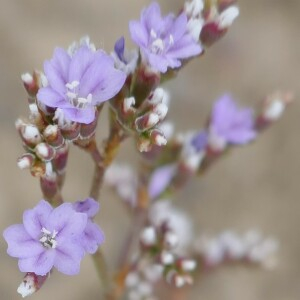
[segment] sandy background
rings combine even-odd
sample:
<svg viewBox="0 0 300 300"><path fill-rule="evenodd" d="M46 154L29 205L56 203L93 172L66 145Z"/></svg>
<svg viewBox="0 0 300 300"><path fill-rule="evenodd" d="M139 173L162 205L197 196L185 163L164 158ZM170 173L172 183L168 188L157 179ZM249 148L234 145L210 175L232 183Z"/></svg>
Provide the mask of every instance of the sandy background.
<svg viewBox="0 0 300 300"><path fill-rule="evenodd" d="M226 268L210 274L195 286L192 299L221 300L295 300L300 298L300 246L299 155L300 138L299 129L300 105L296 98L295 103L282 120L260 138L258 142L244 149L238 150L231 156L214 167L201 182L193 182L187 190L178 197L178 204L193 216L199 232L217 233L223 228L232 228L240 232L252 228L260 228L264 233L274 235L281 241L280 264L277 269L271 272L233 268ZM17 169L15 161L22 152L21 143L14 129L14 120L20 115L27 116L26 97L20 79L20 73L42 67L43 60L51 57L54 47L58 45L66 47L74 40L88 33L97 46L101 46L110 51L116 39L123 34L128 37L128 20L138 18L141 8L151 1L118 0L108 1L42 0L2 0L0 12L0 89L1 93L0 124L1 153L0 158L0 232L10 224L20 222L23 210L33 206L41 198L37 180L29 176L28 172L22 172ZM170 115L176 121L178 129L199 128L207 115L214 100L224 92L229 91L244 104L256 106L262 97L276 89L291 89L299 96L300 45L299 36L300 14L300 0L240 0L241 16L225 38L211 49L203 58L188 65L176 80L169 85L173 99ZM80 276L70 277L55 273L44 289L30 299L62 299L66 300L99 299L99 289L96 274L90 259L85 258ZM106 232L107 240L104 249L112 265L117 255L121 241L120 237L130 220L120 217L123 212L122 207L107 189L102 195L102 210L98 220ZM65 190L66 198L72 200L83 198L87 194L92 165L86 155L80 156L79 150L73 149L71 157L69 175ZM10 300L19 299L16 288L22 277L17 268L17 262L6 255L6 243L0 239L0 300ZM164 11L179 9L183 1L177 0L161 0ZM126 145L121 157L133 159L136 154Z"/></svg>

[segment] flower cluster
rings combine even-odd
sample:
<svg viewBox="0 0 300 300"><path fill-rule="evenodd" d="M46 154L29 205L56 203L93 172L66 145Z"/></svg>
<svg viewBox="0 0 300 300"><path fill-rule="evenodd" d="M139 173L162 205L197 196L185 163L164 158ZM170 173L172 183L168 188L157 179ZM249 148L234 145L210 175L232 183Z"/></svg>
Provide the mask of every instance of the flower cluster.
<svg viewBox="0 0 300 300"><path fill-rule="evenodd" d="M69 203L65 203L54 209L48 202L41 200L33 209L25 211L23 215L23 224L12 225L4 231L4 237L8 244L8 254L19 259L19 268L21 272L31 272L42 276L47 274L54 268L67 275L74 275L80 272L80 262L85 253L95 253L98 247L104 240L104 236L102 231L92 220L99 208L99 204L94 200L89 198L73 204Z"/></svg>
<svg viewBox="0 0 300 300"><path fill-rule="evenodd" d="M231 231L225 231L216 237L210 238L206 236L202 236L196 240L194 245L195 251L200 257L200 259L206 268L216 267L227 262L242 262L260 265L267 268L273 268L276 263L276 253L279 246L278 241L273 238L264 238L261 233L255 230L251 230L240 236Z"/></svg>
<svg viewBox="0 0 300 300"><path fill-rule="evenodd" d="M27 272L17 291L24 297L38 291L55 268L68 276L79 273L81 261L85 254L93 254L104 284L105 299L115 299L125 296L130 300L153 300L157 283L164 281L176 288L192 285L199 264L202 272L225 262L250 262L270 267L270 258L277 248L277 243L272 239L265 240L255 232L248 232L243 237L231 232L225 232L215 238L200 238L195 242L194 228L189 217L171 203L175 193L194 177L203 175L208 168L232 148L245 145L257 139L260 133L280 118L291 99L290 93L276 93L266 98L256 117L251 108L240 108L230 95L224 95L215 102L205 123L199 124L198 129L179 134L174 132L175 126L166 120L170 104L170 95L163 86L165 82L174 78L187 62L203 54L205 49L225 34L239 13L235 0L206 1L202 0L187 0L178 14L171 13L163 16L158 3L154 2L142 11L140 20L129 21L130 36L138 48L131 51L125 48L125 37L118 38L110 55L98 48L86 37L72 44L68 50L56 48L52 58L44 62L44 72L27 73L22 75L22 80L28 95L29 119L19 118L15 124L26 152L17 160L20 169L29 169L32 175L39 178L43 199L32 209L26 210L23 215L23 223L10 226L4 232L4 237L8 245L7 254L18 259L20 272ZM104 242L104 235L101 229L93 220L99 209L98 198L103 181L113 187L122 199L133 219L132 230L122 246L116 284L110 284L104 257L98 248ZM95 164L95 170L88 199L71 203L65 202L62 194L69 149L72 144L88 153ZM139 156L138 174L130 167L112 163L123 140L131 138L134 142ZM105 103L109 108L109 136L98 145L96 128ZM132 253L134 243L140 247Z"/></svg>
<svg viewBox="0 0 300 300"><path fill-rule="evenodd" d="M53 58L49 61L45 61L44 70L46 76L47 82L46 86L40 88L37 94L38 102L48 107L55 109L55 118L61 127L66 123L74 122L86 124L92 123L96 116L95 111L96 107L102 103L114 97L121 89L125 81L126 75L122 72L114 68L114 60L102 50L97 50L87 42L77 46L73 46L68 52L61 48L57 48L54 52Z"/></svg>
<svg viewBox="0 0 300 300"><path fill-rule="evenodd" d="M182 60L187 59L200 54L202 50L201 46L196 42L193 39L188 30L187 15L183 12L177 18L172 14L162 17L159 5L157 3L153 3L147 8L143 10L140 21L131 21L129 24L131 36L133 40L140 48L143 59L154 69L164 73L170 68L174 69L180 67L182 64Z"/></svg>

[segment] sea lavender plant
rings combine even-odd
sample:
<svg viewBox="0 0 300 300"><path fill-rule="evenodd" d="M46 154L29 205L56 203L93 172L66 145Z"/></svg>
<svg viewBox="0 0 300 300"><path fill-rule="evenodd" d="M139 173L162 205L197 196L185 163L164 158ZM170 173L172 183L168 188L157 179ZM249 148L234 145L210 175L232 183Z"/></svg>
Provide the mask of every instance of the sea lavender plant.
<svg viewBox="0 0 300 300"><path fill-rule="evenodd" d="M139 21L129 21L130 36L139 49L127 51L124 37L118 39L110 55L99 49L86 38L72 44L67 51L56 47L52 59L44 62L44 72L25 73L22 78L28 97L30 114L28 119L17 119L16 126L26 152L17 161L19 169L29 169L33 176L39 178L43 197L34 208L24 211L22 224L11 225L2 234L8 245L7 252L10 256L17 258L20 272L26 273L18 291L24 298L38 291L56 270L66 275L74 275L80 272L80 263L86 254L91 254L101 279L103 299L112 300L122 299L135 300L160 299L161 290L190 286L205 272L225 263L242 263L271 266L270 260L279 244L273 239L264 240L257 231L249 231L242 237L231 231L225 231L215 238L197 234L190 218L172 203L174 196L193 178L199 179L217 161L232 149L245 145L259 138L261 132L280 118L291 98L289 93L275 93L267 97L257 114L251 108L240 108L230 95L226 94L216 101L203 127L186 133L175 133L173 124L166 121L170 96L162 85L165 81L172 80L188 61L196 60L226 33L239 13L234 0L205 1L201 0L187 0L178 14L169 14L162 16L159 4L154 2L143 10ZM132 225L121 248L115 276L111 277L101 247L104 240L104 233L94 220L99 210L100 191L103 183L111 187L117 192L132 220ZM69 149L72 145L90 154L95 166L90 192L85 200L67 202L62 195ZM139 159L138 170L123 164L112 163L124 139L132 140L136 146ZM104 105L108 106L110 127L108 137L100 144L96 135L97 125ZM106 236L105 240L110 244L110 237ZM186 299L184 292L179 299Z"/></svg>

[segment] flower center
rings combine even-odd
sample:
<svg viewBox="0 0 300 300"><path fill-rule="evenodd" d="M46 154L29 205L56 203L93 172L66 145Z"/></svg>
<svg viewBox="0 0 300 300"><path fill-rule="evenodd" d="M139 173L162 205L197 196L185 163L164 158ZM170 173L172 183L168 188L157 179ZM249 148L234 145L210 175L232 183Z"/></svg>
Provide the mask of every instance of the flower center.
<svg viewBox="0 0 300 300"><path fill-rule="evenodd" d="M68 100L70 103L71 104L77 108L84 108L92 103L92 94L87 94L89 95L85 98L83 97L79 97L78 92L79 94L79 84L81 84L77 81L72 81L74 82L68 83L65 85L67 89L66 95Z"/></svg>
<svg viewBox="0 0 300 300"><path fill-rule="evenodd" d="M151 42L150 44L151 52L152 52L156 54L161 54L170 48L174 43L174 37L170 33L169 38L164 38L158 37L157 33L152 29L151 30L150 34L151 38Z"/></svg>
<svg viewBox="0 0 300 300"><path fill-rule="evenodd" d="M52 248L52 249L56 248L57 244L57 242L55 238L58 232L54 230L53 233L52 233L45 228L42 228L41 230L42 234L41 238L39 240L44 247L47 248Z"/></svg>

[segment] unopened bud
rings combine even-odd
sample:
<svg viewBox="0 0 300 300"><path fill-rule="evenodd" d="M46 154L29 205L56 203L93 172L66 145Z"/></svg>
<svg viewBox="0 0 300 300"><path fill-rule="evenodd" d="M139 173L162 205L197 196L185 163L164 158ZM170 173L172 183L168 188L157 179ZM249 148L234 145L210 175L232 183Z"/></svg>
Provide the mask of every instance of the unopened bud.
<svg viewBox="0 0 300 300"><path fill-rule="evenodd" d="M184 259L180 261L180 265L181 269L185 272L191 272L195 270L197 266L197 264L195 260L188 259Z"/></svg>
<svg viewBox="0 0 300 300"><path fill-rule="evenodd" d="M140 278L137 272L131 272L126 276L125 283L126 287L131 288L138 285L140 281Z"/></svg>
<svg viewBox="0 0 300 300"><path fill-rule="evenodd" d="M34 273L27 273L24 278L22 282L16 291L24 298L31 295L40 289L48 277L50 273L44 276L37 275Z"/></svg>
<svg viewBox="0 0 300 300"><path fill-rule="evenodd" d="M42 141L42 138L38 128L34 125L30 124L26 124L22 119L18 119L15 124L17 129L26 145L27 145L30 147L32 147L36 145Z"/></svg>
<svg viewBox="0 0 300 300"><path fill-rule="evenodd" d="M191 19L188 21L187 28L190 34L193 38L195 42L198 42L200 37L200 34L204 24L204 20L202 19Z"/></svg>
<svg viewBox="0 0 300 300"><path fill-rule="evenodd" d="M162 88L156 88L150 95L147 99L150 104L155 105L161 103L163 103L167 105L169 101L169 94Z"/></svg>
<svg viewBox="0 0 300 300"><path fill-rule="evenodd" d="M158 115L154 113L148 113L140 117L135 120L135 126L137 131L142 132L150 129L156 125L159 121L160 119Z"/></svg>
<svg viewBox="0 0 300 300"><path fill-rule="evenodd" d="M175 260L174 256L171 252L167 251L166 252L165 250L161 252L160 257L160 262L164 265L169 265L173 264Z"/></svg>
<svg viewBox="0 0 300 300"><path fill-rule="evenodd" d="M151 246L155 245L157 241L157 237L156 232L154 228L155 227L146 227L142 232L140 236L140 240L143 245L146 246Z"/></svg>
<svg viewBox="0 0 300 300"><path fill-rule="evenodd" d="M135 98L133 97L129 97L124 99L122 107L125 114L132 112L134 113L135 111L134 104L135 106Z"/></svg>
<svg viewBox="0 0 300 300"><path fill-rule="evenodd" d="M169 248L174 248L178 245L179 239L178 241L178 236L174 233L170 231L166 233L164 237L164 244Z"/></svg>
<svg viewBox="0 0 300 300"><path fill-rule="evenodd" d="M45 129L43 133L43 135L48 144L54 147L59 147L64 144L64 139L57 125L48 125Z"/></svg>
<svg viewBox="0 0 300 300"><path fill-rule="evenodd" d="M23 155L18 159L17 164L17 165L21 170L28 169L31 167L35 159L35 157L34 155L30 153L27 153Z"/></svg>
<svg viewBox="0 0 300 300"><path fill-rule="evenodd" d="M220 39L226 33L226 29L224 29L220 28L218 23L212 22L205 24L202 29L200 35L200 40L202 44L206 46L210 46Z"/></svg>
<svg viewBox="0 0 300 300"><path fill-rule="evenodd" d="M26 90L30 96L35 96L39 88L37 82L36 77L31 75L30 73L25 73L21 75L21 78L23 82L24 86Z"/></svg>
<svg viewBox="0 0 300 300"><path fill-rule="evenodd" d="M160 103L154 107L153 112L159 116L159 120L162 121L166 116L168 111L168 107L167 105L163 103Z"/></svg>
<svg viewBox="0 0 300 300"><path fill-rule="evenodd" d="M33 165L32 165L30 170L32 175L32 176L37 177L41 177L45 175L46 171L46 167L44 162L40 161L35 161Z"/></svg>
<svg viewBox="0 0 300 300"><path fill-rule="evenodd" d="M237 6L230 6L230 7L226 9L222 12L218 18L218 25L219 29L226 29L231 26L234 21L238 16L239 14L239 10Z"/></svg>
<svg viewBox="0 0 300 300"><path fill-rule="evenodd" d="M95 133L97 127L98 121L99 111L96 111L95 117L94 121L89 124L81 124L80 129L80 137L84 139L87 139L93 136Z"/></svg>
<svg viewBox="0 0 300 300"><path fill-rule="evenodd" d="M73 123L66 127L61 129L62 136L66 139L70 141L76 140L80 135L80 124L76 123Z"/></svg>
<svg viewBox="0 0 300 300"><path fill-rule="evenodd" d="M150 136L152 144L159 146L163 146L167 144L167 140L164 135L160 130L155 129L150 132Z"/></svg>
<svg viewBox="0 0 300 300"><path fill-rule="evenodd" d="M170 284L172 284L176 286L174 287L180 288L184 286L186 282L184 276L179 275L176 271L172 269L172 270L169 271L166 276L166 281Z"/></svg>
<svg viewBox="0 0 300 300"><path fill-rule="evenodd" d="M55 150L49 145L45 143L39 143L35 148L35 152L36 154L41 160L48 161L54 158L55 154Z"/></svg>
<svg viewBox="0 0 300 300"><path fill-rule="evenodd" d="M149 152L151 150L152 146L152 145L150 140L143 137L139 137L137 144L137 147L140 152Z"/></svg>
<svg viewBox="0 0 300 300"><path fill-rule="evenodd" d="M185 12L188 17L195 18L200 16L204 8L204 1L202 0L191 0L193 1L189 1L185 2L184 9Z"/></svg>

